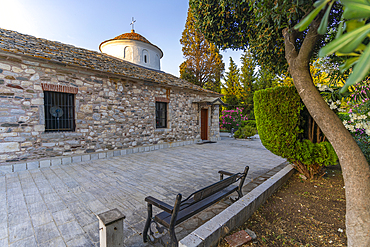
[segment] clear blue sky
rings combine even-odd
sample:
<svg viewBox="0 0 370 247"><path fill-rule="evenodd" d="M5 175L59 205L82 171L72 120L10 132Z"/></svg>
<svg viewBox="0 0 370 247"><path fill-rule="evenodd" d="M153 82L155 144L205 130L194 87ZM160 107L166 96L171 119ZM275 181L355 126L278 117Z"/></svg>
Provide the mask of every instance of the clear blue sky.
<svg viewBox="0 0 370 247"><path fill-rule="evenodd" d="M107 0L103 1L89 0L0 0L1 11L0 20L0 27L46 39L73 45L79 47L97 51L100 43L124 33L130 32L131 28L130 23L133 16L136 21L134 30L162 49L164 56L161 60L161 70L179 77L179 66L184 60L181 49L180 38L185 25L188 6L188 0ZM243 52L228 50L222 53L226 70L228 67L230 55L240 68L240 57Z"/></svg>

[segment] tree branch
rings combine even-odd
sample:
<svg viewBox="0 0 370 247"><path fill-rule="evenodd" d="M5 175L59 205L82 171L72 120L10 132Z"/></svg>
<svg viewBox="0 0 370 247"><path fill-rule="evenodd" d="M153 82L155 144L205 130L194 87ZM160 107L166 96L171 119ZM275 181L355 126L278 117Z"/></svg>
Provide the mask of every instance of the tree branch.
<svg viewBox="0 0 370 247"><path fill-rule="evenodd" d="M291 29L285 28L282 32L284 37L285 51L285 57L289 65L290 65L293 60L298 56L298 54L295 47L295 35L294 33L295 31Z"/></svg>
<svg viewBox="0 0 370 247"><path fill-rule="evenodd" d="M297 58L305 64L309 64L310 60L311 57L317 42L321 37L317 32L319 26L321 22L322 16L320 13L312 22L305 38L304 39Z"/></svg>

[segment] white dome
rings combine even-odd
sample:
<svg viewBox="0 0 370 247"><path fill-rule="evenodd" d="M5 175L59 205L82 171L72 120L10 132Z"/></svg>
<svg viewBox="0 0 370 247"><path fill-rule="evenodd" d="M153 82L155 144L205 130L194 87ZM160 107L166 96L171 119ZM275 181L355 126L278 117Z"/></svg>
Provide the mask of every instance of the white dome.
<svg viewBox="0 0 370 247"><path fill-rule="evenodd" d="M157 70L160 70L160 60L163 56L163 53L160 48L152 44L145 38L139 34L135 33L133 29L130 33L126 33L109 40L102 42L99 47L99 50L103 53L122 59L141 66Z"/></svg>

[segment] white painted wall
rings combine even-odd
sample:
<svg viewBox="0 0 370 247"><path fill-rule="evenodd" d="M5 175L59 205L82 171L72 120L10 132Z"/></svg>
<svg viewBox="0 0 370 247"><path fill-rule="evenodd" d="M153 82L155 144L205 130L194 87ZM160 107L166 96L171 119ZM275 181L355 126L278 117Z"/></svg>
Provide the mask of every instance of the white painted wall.
<svg viewBox="0 0 370 247"><path fill-rule="evenodd" d="M160 70L160 59L163 55L161 51L156 47L150 44L141 41L131 40L111 40L101 45L100 49L104 53L139 65L145 67L157 70ZM147 58L145 63L145 55Z"/></svg>

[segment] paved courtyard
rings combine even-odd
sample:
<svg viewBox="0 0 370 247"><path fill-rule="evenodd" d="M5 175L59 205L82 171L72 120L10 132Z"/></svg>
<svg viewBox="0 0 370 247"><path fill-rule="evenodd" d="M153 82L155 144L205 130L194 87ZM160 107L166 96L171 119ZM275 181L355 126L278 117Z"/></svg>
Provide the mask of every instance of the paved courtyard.
<svg viewBox="0 0 370 247"><path fill-rule="evenodd" d="M143 198L150 195L173 205L176 193L182 193L185 198L196 190L215 182L219 179L218 170L224 170L232 172L242 172L245 166L249 164L250 168L246 183L284 162L285 160L272 154L263 147L259 139L249 140L234 140L230 138L225 138L217 143L198 145L191 145L142 153L138 153L106 159L50 167L8 174L0 177L0 246L99 246L99 239L98 220L96 215L116 207L126 216L125 223L125 246L143 246L141 234L144 227L146 215L146 205Z"/></svg>

